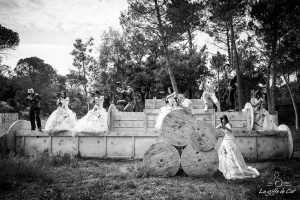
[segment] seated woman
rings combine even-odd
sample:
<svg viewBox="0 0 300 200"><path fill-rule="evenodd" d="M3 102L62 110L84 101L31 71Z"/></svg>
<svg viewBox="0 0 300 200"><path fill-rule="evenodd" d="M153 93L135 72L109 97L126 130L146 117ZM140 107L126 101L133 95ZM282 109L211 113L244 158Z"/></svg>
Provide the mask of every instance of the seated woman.
<svg viewBox="0 0 300 200"><path fill-rule="evenodd" d="M62 96L59 92L57 96L58 97L57 104L59 106L49 117L45 125L45 130L48 131L54 132L58 131L71 130L75 126L77 118L75 113L69 109L68 104L69 106L69 97L67 97L66 91L65 93L64 91Z"/></svg>
<svg viewBox="0 0 300 200"><path fill-rule="evenodd" d="M77 122L73 130L75 132L101 132L106 131L108 130L107 121L107 113L105 109L103 108L104 96L101 96L100 92L96 91L93 98L92 103L94 103L94 105L93 109L89 111L86 115Z"/></svg>
<svg viewBox="0 0 300 200"><path fill-rule="evenodd" d="M253 106L254 110L254 124L253 129L256 130L276 130L278 129L276 125L273 120L272 120L268 111L263 107L264 101L263 95L261 91L259 90L258 89L255 93L255 98L251 98L251 105Z"/></svg>
<svg viewBox="0 0 300 200"><path fill-rule="evenodd" d="M223 174L226 179L235 179L254 178L260 175L258 171L254 168L247 166L241 153L238 149L235 143L235 138L233 133L232 132L232 127L226 115L222 115L220 119L221 123L215 128L220 129L222 129L224 133L224 137L219 149L218 148L219 164L219 169Z"/></svg>
<svg viewBox="0 0 300 200"><path fill-rule="evenodd" d="M186 111L191 113L192 114L193 114L192 105L192 101L190 99L186 98L185 97L183 94L178 94L177 99L178 106L186 110Z"/></svg>
<svg viewBox="0 0 300 200"><path fill-rule="evenodd" d="M155 127L156 129L160 129L162 125L163 120L166 115L175 108L176 108L177 104L175 99L177 98L177 93L175 92L174 91L171 95L171 91L170 88L168 88L169 94L164 100L166 105L160 108L160 112L156 120L156 124Z"/></svg>

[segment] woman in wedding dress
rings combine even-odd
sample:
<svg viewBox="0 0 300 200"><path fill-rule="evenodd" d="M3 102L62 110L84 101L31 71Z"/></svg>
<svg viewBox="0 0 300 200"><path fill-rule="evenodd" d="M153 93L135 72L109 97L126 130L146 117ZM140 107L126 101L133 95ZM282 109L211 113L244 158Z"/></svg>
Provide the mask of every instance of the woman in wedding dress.
<svg viewBox="0 0 300 200"><path fill-rule="evenodd" d="M160 108L160 112L156 120L155 128L157 129L161 129L162 123L165 116L177 106L176 97L177 99L177 93L175 92L171 93L171 89L169 87L168 90L169 94L164 100L166 105Z"/></svg>
<svg viewBox="0 0 300 200"><path fill-rule="evenodd" d="M275 123L271 117L269 113L263 106L264 102L264 98L263 98L261 93L258 89L257 91L252 90L251 93L251 98L250 102L246 103L244 108L243 111L246 112L247 110L251 110L251 120L252 118L253 122L251 122L251 129L256 130L278 130L278 129Z"/></svg>
<svg viewBox="0 0 300 200"><path fill-rule="evenodd" d="M235 179L254 178L260 175L258 171L254 168L249 166L247 166L241 153L238 149L235 143L235 138L233 133L232 132L231 124L229 123L227 115L223 115L220 119L222 123L215 128L221 129L220 128L222 129L224 133L224 137L219 149L218 148L219 164L219 169L223 174L226 179Z"/></svg>
<svg viewBox="0 0 300 200"><path fill-rule="evenodd" d="M270 116L269 112L263 107L264 99L262 94L260 90L257 90L255 93L255 98L253 98L251 99L251 103L254 109L254 124L253 129L256 130L276 130L278 129L276 125Z"/></svg>
<svg viewBox="0 0 300 200"><path fill-rule="evenodd" d="M96 91L93 98L92 103L94 103L94 105L93 109L88 112L85 116L76 123L76 125L73 130L75 132L101 132L106 131L108 130L107 119L107 113L105 109L103 108L104 96L101 96L100 92Z"/></svg>
<svg viewBox="0 0 300 200"><path fill-rule="evenodd" d="M58 108L53 112L52 113L47 120L46 124L45 125L45 130L54 132L57 131L71 130L75 125L76 121L76 114L72 111L70 110L68 106L69 104L69 96L68 98L66 92L63 92L63 94L59 93L58 94L58 98L57 102Z"/></svg>

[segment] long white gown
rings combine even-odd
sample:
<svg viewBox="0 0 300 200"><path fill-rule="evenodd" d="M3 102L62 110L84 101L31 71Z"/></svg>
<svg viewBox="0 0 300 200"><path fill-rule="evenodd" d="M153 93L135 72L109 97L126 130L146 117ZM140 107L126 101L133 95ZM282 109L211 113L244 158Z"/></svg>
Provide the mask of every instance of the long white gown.
<svg viewBox="0 0 300 200"><path fill-rule="evenodd" d="M95 97L94 100L95 104L92 110L91 110L82 118L76 123L76 125L73 130L75 132L94 132L92 133L99 132L108 131L107 118L107 114L108 114L104 108L103 107L104 96L99 96L101 97Z"/></svg>
<svg viewBox="0 0 300 200"><path fill-rule="evenodd" d="M252 168L254 167L247 166L241 153L238 149L235 143L235 138L232 132L229 132L227 129L223 129L224 135L225 133L224 138L222 142L218 151L219 161L219 169L223 174L226 179L235 179L254 178L260 175L256 168ZM228 122L225 126L231 129L231 125Z"/></svg>
<svg viewBox="0 0 300 200"><path fill-rule="evenodd" d="M166 115L173 110L176 106L176 102L174 98L172 97L168 99L168 103L164 106L160 108L160 112L157 118L156 117L156 121L155 128L157 129L161 129L163 120Z"/></svg>
<svg viewBox="0 0 300 200"><path fill-rule="evenodd" d="M76 123L77 117L76 119L76 114L71 110L70 110L68 106L69 104L69 97L64 98L66 99L58 99L57 102L58 105L60 101L61 102L61 106L60 106L53 112L52 113L47 120L47 121L45 125L45 130L48 131L55 131L72 130Z"/></svg>
<svg viewBox="0 0 300 200"><path fill-rule="evenodd" d="M252 98L251 101L250 100L252 106L260 102L262 102L252 110L254 110L254 124L253 129L256 130L278 130L278 129L275 123L271 117L268 111L264 108L263 109L262 101L263 103L262 99L260 99Z"/></svg>

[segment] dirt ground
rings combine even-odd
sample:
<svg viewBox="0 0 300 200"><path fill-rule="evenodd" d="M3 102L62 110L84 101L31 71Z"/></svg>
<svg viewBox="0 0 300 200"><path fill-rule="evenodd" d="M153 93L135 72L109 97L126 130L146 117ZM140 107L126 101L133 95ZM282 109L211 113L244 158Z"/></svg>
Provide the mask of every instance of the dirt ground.
<svg viewBox="0 0 300 200"><path fill-rule="evenodd" d="M7 199L11 200L22 199L80 199L84 200L95 199L206 199L204 200L213 199L274 199L300 199L300 157L298 157L300 150L300 133L297 133L296 137L294 137L295 147L297 157L290 160L284 161L246 162L251 166L256 167L261 174L261 176L255 179L227 181L220 172L211 177L199 178L191 178L183 174L178 175L174 177L147 177L141 172L142 161L138 160L129 160L78 159L74 159L68 164L57 167L46 167L44 170L48 176L34 179L29 178L21 179L17 177L9 181L7 187L0 189L0 199ZM279 182L286 185L266 187L266 183L271 182L275 184Z"/></svg>

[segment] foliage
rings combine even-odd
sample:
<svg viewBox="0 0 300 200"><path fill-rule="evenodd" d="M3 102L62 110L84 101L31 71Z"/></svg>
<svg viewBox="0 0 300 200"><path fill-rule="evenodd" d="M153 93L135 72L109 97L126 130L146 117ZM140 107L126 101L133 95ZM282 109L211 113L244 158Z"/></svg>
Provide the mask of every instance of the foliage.
<svg viewBox="0 0 300 200"><path fill-rule="evenodd" d="M65 79L63 76L57 75L57 73L52 66L46 63L42 59L35 57L29 57L31 58L20 59L17 64L14 70L15 74L11 80L14 87L15 93L14 98L19 104L19 109L24 109L24 101L27 95L27 88L34 88L35 92L39 93L41 97L41 106L42 116L48 116L52 111L56 109L56 93L61 91L65 89Z"/></svg>
<svg viewBox="0 0 300 200"><path fill-rule="evenodd" d="M194 48L193 40L194 36L194 32L198 30L203 30L206 25L207 21L205 19L205 6L203 2L190 2L187 0L172 0L171 3L167 3L167 18L171 23L173 29L177 30L181 34L187 34L186 38L189 42L189 50L190 54L192 54L195 47Z"/></svg>
<svg viewBox="0 0 300 200"><path fill-rule="evenodd" d="M94 68L91 68L92 73L92 77L93 87L101 91L103 95L109 99L109 102L116 103L115 99L118 100L118 95L116 91L118 86L117 82L123 83L126 79L126 72L127 68L130 58L129 52L127 51L127 47L124 36L121 33L111 28L108 31L104 32L101 38L101 42L100 46L98 50L98 65L95 65Z"/></svg>
<svg viewBox="0 0 300 200"><path fill-rule="evenodd" d="M14 49L15 47L19 45L20 40L19 38L19 34L16 32L1 25L0 26L0 53L1 53L6 50L10 49Z"/></svg>
<svg viewBox="0 0 300 200"><path fill-rule="evenodd" d="M0 57L0 100L8 101L20 109L24 109L22 105L28 88L32 87L41 94L43 115L48 116L56 107L56 93L60 91L67 91L70 101L70 108L76 112L79 117L85 115L90 106L89 101L91 91L99 90L105 97L104 107L108 108L111 103L115 103L119 100L127 100L133 96L121 91L128 86L132 87L136 98L138 111L143 110L145 98L163 98L166 94L167 88L175 85L179 92L184 94L189 98L200 98L201 94L196 82L200 75L213 76L219 80L219 90L218 95L221 99L227 91L227 76L233 69L238 70L238 78L240 95L239 102L243 104L249 100L251 90L265 87L272 90L268 93L268 100L272 101L286 95L286 91L274 87L283 85L282 77L286 77L294 95L299 94L299 80L297 89L293 82L293 76L299 77L300 51L300 29L299 1L293 0L266 0L252 1L208 0L204 1L178 0L165 1L161 0L129 0L127 9L122 12L120 17L121 31L110 28L101 34L100 43L95 45L92 37L86 41L75 39L71 54L73 58L73 67L66 76L58 75L54 68L37 57L24 58L20 60L13 71L7 66L1 65L3 57ZM196 45L195 36L200 31L206 32L215 39L214 45L226 54L217 53L210 57L205 46L201 47ZM15 48L19 43L18 33L1 26L1 43L7 46L0 48L1 52L9 48ZM225 63L229 64L228 68L223 67ZM269 83L276 83L270 88ZM98 48L94 53L94 46Z"/></svg>
<svg viewBox="0 0 300 200"><path fill-rule="evenodd" d="M46 63L41 59L37 57L29 57L31 58L20 59L17 64L17 65L14 70L15 74L16 72L16 77L22 79L27 82L27 87L31 87L39 91L46 86L52 83L56 77L56 72L51 65L50 65Z"/></svg>
<svg viewBox="0 0 300 200"><path fill-rule="evenodd" d="M11 80L12 79L6 78L8 77L2 76L0 74L0 101L8 101L6 100L14 98L15 93L15 89L14 85Z"/></svg>

